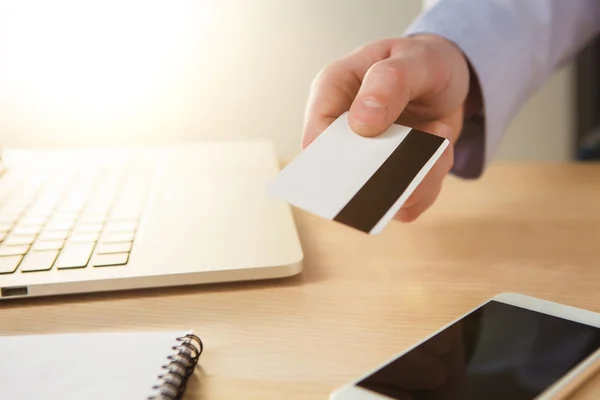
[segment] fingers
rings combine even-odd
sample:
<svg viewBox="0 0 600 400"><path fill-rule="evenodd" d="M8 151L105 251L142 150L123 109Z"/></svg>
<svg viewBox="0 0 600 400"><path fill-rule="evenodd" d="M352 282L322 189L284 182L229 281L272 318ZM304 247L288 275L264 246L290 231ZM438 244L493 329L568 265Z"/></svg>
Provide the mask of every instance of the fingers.
<svg viewBox="0 0 600 400"><path fill-rule="evenodd" d="M396 216L396 219L406 223L415 221L419 217L428 209L432 206L439 195L441 191L443 182L452 166L451 148L447 148L436 164L434 165L425 178L405 203Z"/></svg>
<svg viewBox="0 0 600 400"><path fill-rule="evenodd" d="M405 71L399 66L393 65L388 59L377 64L367 72L360 89L349 111L349 119L351 128L359 134L366 136L374 136L381 133L396 120L407 103L408 94L404 84L405 80Z"/></svg>
<svg viewBox="0 0 600 400"><path fill-rule="evenodd" d="M462 106L468 87L468 72L464 58L458 50L439 38L424 36L418 39L398 39L376 42L360 49L323 70L311 85L305 113L301 147L305 148L337 118L348 110L351 129L361 135L371 137L382 133L391 125L399 121L404 125L449 138L451 144L396 216L401 221L410 222L415 220L434 203L440 192L443 180L452 167L453 159L452 146L462 129ZM454 123L444 123L449 114L455 115Z"/></svg>
<svg viewBox="0 0 600 400"><path fill-rule="evenodd" d="M468 89L469 75L466 59L460 50L448 41L435 35L417 35L410 38L382 40L368 44L321 71L311 86L304 119L305 123L301 143L305 148L335 119L348 110L350 114L350 123L353 130L364 136L374 136L381 133L402 115L405 120L436 120L460 107L466 97Z"/></svg>
<svg viewBox="0 0 600 400"><path fill-rule="evenodd" d="M424 189L424 195L412 206L403 207L398 213L395 218L402 222L408 223L413 222L419 218L425 211L433 205L438 196L441 191L442 185L442 181L436 181L425 191Z"/></svg>
<svg viewBox="0 0 600 400"><path fill-rule="evenodd" d="M448 78L445 74L438 72L445 70L436 65L427 47L410 44L404 45L402 51L398 51L390 57L374 64L366 73L359 90L349 110L350 125L355 132L364 136L375 136L386 130L392 124L398 120L410 101L419 98L425 97L444 85Z"/></svg>
<svg viewBox="0 0 600 400"><path fill-rule="evenodd" d="M424 40L403 39L399 40L383 40L372 43L360 49L323 70L314 81L310 91L306 109L302 144L305 148L335 119L348 110L350 123L353 130L359 134L369 136L380 134L396 121L410 101L419 97L425 97L444 86L449 78L448 67L435 57L435 53Z"/></svg>
<svg viewBox="0 0 600 400"><path fill-rule="evenodd" d="M404 204L395 217L398 220L406 223L415 221L428 209L432 206L439 195L441 191L443 182L450 171L454 163L454 157L453 144L456 139L456 134L461 130L463 114L461 110L458 110L442 120L430 123L424 123L416 124L415 128L446 138L450 140L450 144L423 180Z"/></svg>
<svg viewBox="0 0 600 400"><path fill-rule="evenodd" d="M302 147L305 148L338 117L346 111L350 106L355 94L360 86L360 82L347 66L340 62L331 66L320 73L313 83L311 87L304 118L304 126L302 138Z"/></svg>
<svg viewBox="0 0 600 400"><path fill-rule="evenodd" d="M390 40L382 40L367 45L323 69L314 80L310 89L304 117L304 126L302 138L302 148L306 147L337 118L349 109L359 90L364 76L370 67L374 64L389 57L392 46Z"/></svg>

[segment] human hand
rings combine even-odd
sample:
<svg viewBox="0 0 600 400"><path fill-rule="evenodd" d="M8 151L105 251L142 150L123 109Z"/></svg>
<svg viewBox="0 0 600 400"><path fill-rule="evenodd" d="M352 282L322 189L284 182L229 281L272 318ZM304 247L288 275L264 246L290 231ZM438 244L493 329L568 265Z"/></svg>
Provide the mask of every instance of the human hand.
<svg viewBox="0 0 600 400"><path fill-rule="evenodd" d="M312 84L306 109L302 145L306 147L341 114L349 110L350 127L358 134L368 137L376 136L386 130L391 124L396 123L435 134L449 139L450 145L439 160L396 215L396 219L406 222L414 221L433 204L441 189L443 181L454 163L453 146L461 132L470 83L470 73L467 60L461 51L452 43L438 36L430 35L418 35L408 38L379 40L363 47L323 69Z"/></svg>

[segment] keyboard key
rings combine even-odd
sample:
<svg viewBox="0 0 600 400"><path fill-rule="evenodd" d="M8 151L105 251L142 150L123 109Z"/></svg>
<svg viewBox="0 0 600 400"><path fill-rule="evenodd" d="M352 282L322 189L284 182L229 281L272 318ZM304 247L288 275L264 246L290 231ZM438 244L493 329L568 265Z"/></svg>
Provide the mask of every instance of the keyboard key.
<svg viewBox="0 0 600 400"><path fill-rule="evenodd" d="M10 231L12 229L13 225L13 223L6 223L0 222L0 231Z"/></svg>
<svg viewBox="0 0 600 400"><path fill-rule="evenodd" d="M69 238L70 241L77 242L95 242L97 241L99 237L99 233L73 233Z"/></svg>
<svg viewBox="0 0 600 400"><path fill-rule="evenodd" d="M122 233L106 233L102 236L101 241L101 242L106 243L125 242L129 242L133 241L135 237L135 233L131 232L126 232Z"/></svg>
<svg viewBox="0 0 600 400"><path fill-rule="evenodd" d="M28 215L29 216L38 218L36 217L47 219L52 213L52 209L50 208L33 208L29 210Z"/></svg>
<svg viewBox="0 0 600 400"><path fill-rule="evenodd" d="M97 191L86 205L85 208L86 211L97 210L107 210L111 207L114 202L115 194L116 196L116 191L112 190L113 191L102 191L100 187L98 192Z"/></svg>
<svg viewBox="0 0 600 400"><path fill-rule="evenodd" d="M101 243L97 245L96 252L98 254L124 253L131 251L132 246L132 242L118 242L116 243Z"/></svg>
<svg viewBox="0 0 600 400"><path fill-rule="evenodd" d="M128 263L129 253L115 253L111 254L95 255L93 262L94 267L100 267L115 266L124 265Z"/></svg>
<svg viewBox="0 0 600 400"><path fill-rule="evenodd" d="M110 214L110 219L119 221L123 220L127 220L138 219L141 214L141 207L132 207L130 208L124 208L116 209Z"/></svg>
<svg viewBox="0 0 600 400"><path fill-rule="evenodd" d="M24 236L10 235L9 237L5 239L4 244L5 245L10 246L29 245L33 243L35 241L36 237L35 235Z"/></svg>
<svg viewBox="0 0 600 400"><path fill-rule="evenodd" d="M59 251L57 250L50 250L48 251L33 251L29 252L19 267L19 270L23 272L46 271L51 269L58 255Z"/></svg>
<svg viewBox="0 0 600 400"><path fill-rule="evenodd" d="M57 240L43 241L37 240L39 241L35 242L33 248L40 251L47 250L60 250L64 245L64 240Z"/></svg>
<svg viewBox="0 0 600 400"><path fill-rule="evenodd" d="M136 230L137 226L137 220L133 220L129 221L111 221L106 224L105 232L112 232L110 233L119 232L132 232Z"/></svg>
<svg viewBox="0 0 600 400"><path fill-rule="evenodd" d="M30 247L29 245L9 246L3 245L0 249L0 256L11 256L22 255L26 254Z"/></svg>
<svg viewBox="0 0 600 400"><path fill-rule="evenodd" d="M62 193L65 188L64 184L59 186L57 182L53 182L52 187L46 189L36 200L33 207L48 207L53 208L60 199Z"/></svg>
<svg viewBox="0 0 600 400"><path fill-rule="evenodd" d="M15 225L18 218L15 218L14 221L8 222L10 221L4 221L0 219L0 230L6 231L10 231Z"/></svg>
<svg viewBox="0 0 600 400"><path fill-rule="evenodd" d="M40 226L46 223L46 218L38 216L25 216L19 223L20 226Z"/></svg>
<svg viewBox="0 0 600 400"><path fill-rule="evenodd" d="M50 222L49 222L47 226L45 228L46 231L68 231L74 228L75 222L74 220L70 221L66 221L54 220Z"/></svg>
<svg viewBox="0 0 600 400"><path fill-rule="evenodd" d="M28 206L28 204L26 203L22 203L18 204L7 204L3 206L3 212L5 211L8 215L20 217Z"/></svg>
<svg viewBox="0 0 600 400"><path fill-rule="evenodd" d="M52 217L52 221L72 222L76 220L77 218L77 214L75 213L68 213L58 212Z"/></svg>
<svg viewBox="0 0 600 400"><path fill-rule="evenodd" d="M42 240L63 240L70 236L70 232L68 231L44 231L40 236L41 241Z"/></svg>
<svg viewBox="0 0 600 400"><path fill-rule="evenodd" d="M101 232L103 228L103 224L101 223L96 223L94 224L79 224L75 227L75 231L77 232L86 233L97 233Z"/></svg>
<svg viewBox="0 0 600 400"><path fill-rule="evenodd" d="M10 256L0 256L0 274L5 274L14 273L19 265L23 257L20 255L14 255Z"/></svg>
<svg viewBox="0 0 600 400"><path fill-rule="evenodd" d="M30 226L24 226L20 225L16 227L15 227L12 232L13 235L22 236L27 236L36 235L41 231L42 227L41 225L35 226L34 225Z"/></svg>
<svg viewBox="0 0 600 400"><path fill-rule="evenodd" d="M80 224L103 224L107 218L107 214L105 213L106 214L92 213L94 214L89 214L83 215L79 221Z"/></svg>
<svg viewBox="0 0 600 400"><path fill-rule="evenodd" d="M61 205L60 207L60 211L63 212L76 213L76 214L80 213L83 208L83 201L79 202L75 202Z"/></svg>
<svg viewBox="0 0 600 400"><path fill-rule="evenodd" d="M61 252L55 264L58 269L83 268L87 266L93 251L95 243L68 243Z"/></svg>

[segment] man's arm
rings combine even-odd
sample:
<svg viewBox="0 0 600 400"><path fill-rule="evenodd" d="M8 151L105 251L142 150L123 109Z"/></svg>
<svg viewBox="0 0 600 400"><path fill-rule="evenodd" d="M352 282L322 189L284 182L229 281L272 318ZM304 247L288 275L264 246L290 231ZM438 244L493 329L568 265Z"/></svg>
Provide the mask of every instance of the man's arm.
<svg viewBox="0 0 600 400"><path fill-rule="evenodd" d="M465 126L460 138L455 145L455 163L452 173L465 178L476 178L481 175L485 167L493 157L508 126L521 107L540 86L559 68L573 59L582 48L600 32L600 0L428 0L427 9L406 31L407 36L422 33L437 34L455 43L464 53L470 62L477 85L473 85L474 90L470 95L470 101L480 99L481 109L465 121Z"/></svg>

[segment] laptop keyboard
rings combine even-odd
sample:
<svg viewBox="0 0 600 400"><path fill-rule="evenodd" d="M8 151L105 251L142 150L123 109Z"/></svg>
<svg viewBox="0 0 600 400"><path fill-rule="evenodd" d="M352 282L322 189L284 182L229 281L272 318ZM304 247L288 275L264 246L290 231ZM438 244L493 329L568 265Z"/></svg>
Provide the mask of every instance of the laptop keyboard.
<svg viewBox="0 0 600 400"><path fill-rule="evenodd" d="M0 179L0 274L27 273L41 273L55 270L62 271L84 268L99 268L125 266L135 242L138 225L152 182L153 170L146 165L124 164L81 166L21 169L17 172L7 170Z"/></svg>

